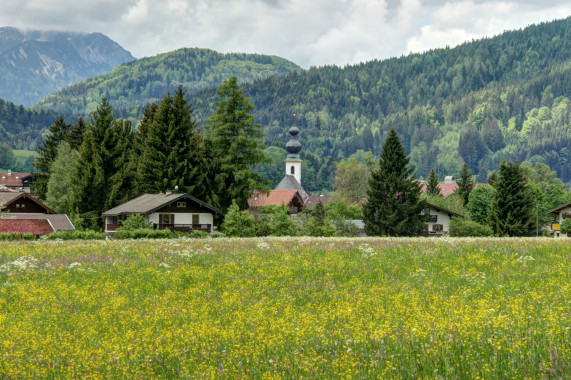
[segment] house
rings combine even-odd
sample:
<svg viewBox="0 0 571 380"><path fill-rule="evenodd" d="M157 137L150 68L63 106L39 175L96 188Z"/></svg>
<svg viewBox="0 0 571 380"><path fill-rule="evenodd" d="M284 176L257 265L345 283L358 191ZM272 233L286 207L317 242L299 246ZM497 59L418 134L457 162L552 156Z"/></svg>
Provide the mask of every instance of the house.
<svg viewBox="0 0 571 380"><path fill-rule="evenodd" d="M293 215L297 214L303 211L305 207L305 204L301 196L297 190L271 190L269 194L266 194L254 191L248 202L249 212L257 216L260 207L270 206L272 205L279 206L283 204L289 209L288 214Z"/></svg>
<svg viewBox="0 0 571 380"><path fill-rule="evenodd" d="M552 226L554 234L554 237L570 237L569 235L560 232L560 226L566 218L571 218L571 202L567 202L552 209L545 212L554 216L554 223Z"/></svg>
<svg viewBox="0 0 571 380"><path fill-rule="evenodd" d="M157 194L143 194L118 206L104 212L102 215L105 219L105 233L113 233L129 215L146 215L148 222L152 225L154 229L169 229L173 231L177 231L188 232L196 230L212 233L214 225L214 214L224 215L221 211L187 194L166 192Z"/></svg>
<svg viewBox="0 0 571 380"><path fill-rule="evenodd" d="M453 216L464 218L464 216L430 203L426 202L426 207L421 214L428 216L427 220L425 224L425 234L428 236L440 236L449 233L450 225L450 221Z"/></svg>
<svg viewBox="0 0 571 380"><path fill-rule="evenodd" d="M46 221L51 228L51 232L58 231L69 231L76 230L69 218L64 214L57 214L52 210L30 194L24 192L20 192L4 187L0 187L0 211L4 212L8 211L8 213L1 216L4 226L16 226L14 231L3 231L6 232L16 232L20 230L26 229L25 226L35 229L39 226L45 226ZM41 232L47 231L42 227ZM11 220L11 222L4 222L6 220ZM44 221L42 222L32 222L34 221ZM40 235L44 233L33 234Z"/></svg>
<svg viewBox="0 0 571 380"><path fill-rule="evenodd" d="M333 196L328 196L321 195L317 196L309 196L305 202L306 207L307 211L311 212L316 204L320 202L325 206L330 202L338 198L339 197Z"/></svg>
<svg viewBox="0 0 571 380"><path fill-rule="evenodd" d="M47 219L37 219L25 220L13 218L0 218L0 233L16 233L21 234L30 233L34 235L39 236L49 234L55 231L53 227Z"/></svg>
<svg viewBox="0 0 571 380"><path fill-rule="evenodd" d="M12 172L10 169L6 172L0 172L0 186L4 186L14 190L22 192L31 193L31 186L35 181L36 177L39 173L17 172Z"/></svg>

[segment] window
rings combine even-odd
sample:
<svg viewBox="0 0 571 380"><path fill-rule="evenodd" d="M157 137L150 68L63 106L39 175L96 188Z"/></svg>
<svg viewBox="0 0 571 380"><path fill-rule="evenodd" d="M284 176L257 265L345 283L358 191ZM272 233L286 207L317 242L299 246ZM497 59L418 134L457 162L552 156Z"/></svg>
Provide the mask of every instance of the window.
<svg viewBox="0 0 571 380"><path fill-rule="evenodd" d="M16 204L16 206L15 204L16 208L20 208L20 204Z"/></svg>
<svg viewBox="0 0 571 380"><path fill-rule="evenodd" d="M159 219L160 217L160 224L174 224L174 214L160 214Z"/></svg>
<svg viewBox="0 0 571 380"><path fill-rule="evenodd" d="M178 203L177 201L177 207L180 208L185 208L186 206L186 202L179 201Z"/></svg>
<svg viewBox="0 0 571 380"><path fill-rule="evenodd" d="M443 231L443 225L441 224L434 224L433 227L433 231Z"/></svg>
<svg viewBox="0 0 571 380"><path fill-rule="evenodd" d="M192 214L192 224L194 225L199 224L199 214Z"/></svg>
<svg viewBox="0 0 571 380"><path fill-rule="evenodd" d="M290 169L291 175L294 175L295 173L295 167L292 165Z"/></svg>

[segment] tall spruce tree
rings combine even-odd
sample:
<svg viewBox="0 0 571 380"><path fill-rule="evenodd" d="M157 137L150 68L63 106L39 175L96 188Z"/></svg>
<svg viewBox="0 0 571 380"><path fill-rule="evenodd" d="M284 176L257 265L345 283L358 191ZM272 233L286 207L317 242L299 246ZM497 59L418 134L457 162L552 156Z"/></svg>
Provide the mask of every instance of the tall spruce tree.
<svg viewBox="0 0 571 380"><path fill-rule="evenodd" d="M427 183L426 192L428 195L437 196L442 196L441 191L439 187L439 179L434 168L432 168L429 174Z"/></svg>
<svg viewBox="0 0 571 380"><path fill-rule="evenodd" d="M271 161L265 156L261 126L255 123L254 117L251 113L253 109L250 99L243 95L243 89L237 87L237 78L233 76L222 83L216 94L221 99L216 102L217 108L213 116L208 119L209 133L215 158L216 176L214 180L218 206L225 211L235 200L240 209L245 209L252 189L267 191L269 182L258 174L252 171L255 165Z"/></svg>
<svg viewBox="0 0 571 380"><path fill-rule="evenodd" d="M527 185L527 180L525 175L521 169L519 164L513 162L507 163L505 159L500 163L498 178L494 185L495 191L489 213L489 218L490 224L496 234L500 236L528 236L532 234L535 228L534 205L533 198L530 194Z"/></svg>
<svg viewBox="0 0 571 380"><path fill-rule="evenodd" d="M137 196L135 189L137 179L136 172L138 156L135 155L133 143L134 137L131 124L128 120L116 120L110 133L114 138L116 145L112 153L114 165L113 171L114 173L110 178L110 185L104 208L108 209L125 202Z"/></svg>
<svg viewBox="0 0 571 380"><path fill-rule="evenodd" d="M410 236L423 232L426 216L420 214L425 206L425 202L420 199L421 187L414 177L414 166L409 164L410 158L406 156L404 148L395 130L393 128L383 145L378 169L372 172L367 193L368 198L363 207L363 214L365 225L365 232L372 236L386 235L391 236Z"/></svg>
<svg viewBox="0 0 571 380"><path fill-rule="evenodd" d="M179 86L174 95L166 94L157 107L152 107L147 108L136 139L136 145L141 152L141 159L138 166L138 193L148 192L153 193L179 188L179 191L188 193L200 199L204 199L209 190L205 187L202 153L203 149L201 132L197 122L192 117L193 110L182 86Z"/></svg>
<svg viewBox="0 0 571 380"><path fill-rule="evenodd" d="M469 196L474 187L474 183L472 175L467 164L468 163L464 163L462 168L460 172L460 178L456 182L458 186L455 192L460 196L465 207L469 201Z"/></svg>
<svg viewBox="0 0 571 380"><path fill-rule="evenodd" d="M83 142L83 137L87 126L85 122L82 117L79 117L76 123L71 128L67 137L67 141L72 149L79 151L80 148Z"/></svg>
<svg viewBox="0 0 571 380"><path fill-rule="evenodd" d="M71 202L72 187L74 170L74 166L80 156L78 151L71 148L69 143L64 141L59 144L57 155L50 168L50 174L47 186L46 201L46 205L58 213L71 214L72 210L70 206Z"/></svg>
<svg viewBox="0 0 571 380"><path fill-rule="evenodd" d="M51 165L56 158L59 144L64 141L68 140L69 133L72 126L65 122L64 118L60 115L49 128L48 133L42 145L38 146L36 159L34 166L42 173L49 173ZM37 197L46 200L47 186L49 178L47 175L37 175L34 184L34 191Z"/></svg>
<svg viewBox="0 0 571 380"><path fill-rule="evenodd" d="M85 132L83 145L80 150L80 157L75 167L75 180L72 185L72 193L71 206L74 213L88 222L84 227L97 228L101 227L102 223L101 215L108 205L107 198L112 185L111 177L115 175L117 168L116 158L118 153L117 148L118 138L113 128L115 124L115 118L113 110L107 99L103 98L97 109L92 116Z"/></svg>

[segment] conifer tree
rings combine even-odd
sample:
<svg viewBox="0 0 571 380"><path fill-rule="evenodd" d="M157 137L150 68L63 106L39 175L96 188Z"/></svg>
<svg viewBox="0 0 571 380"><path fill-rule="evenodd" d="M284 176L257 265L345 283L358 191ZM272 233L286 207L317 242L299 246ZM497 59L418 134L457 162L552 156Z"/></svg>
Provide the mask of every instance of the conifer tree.
<svg viewBox="0 0 571 380"><path fill-rule="evenodd" d="M50 176L47 184L46 205L58 213L71 214L71 187L74 180L73 176L74 172L74 165L78 160L80 155L76 150L72 149L69 143L64 141L59 144L56 158L53 162L50 168Z"/></svg>
<svg viewBox="0 0 571 380"><path fill-rule="evenodd" d="M106 209L108 193L112 185L111 178L116 172L116 168L117 142L117 136L113 130L115 118L112 107L105 97L103 98L97 109L91 118L84 136L84 141L80 151L80 157L75 167L74 181L72 185L72 197L71 206L74 213L88 221L88 227L97 228L102 225L101 215Z"/></svg>
<svg viewBox="0 0 571 380"><path fill-rule="evenodd" d="M495 191L491 207L489 213L490 224L496 234L500 236L527 236L531 234L535 227L534 211L535 207L532 196L529 193L526 176L521 169L518 163L510 162L508 164L505 159L500 163L498 178L494 185Z"/></svg>
<svg viewBox="0 0 571 380"><path fill-rule="evenodd" d="M460 178L456 182L458 186L455 192L461 197L464 205L465 206L469 203L469 196L474 187L474 183L472 175L467 164L468 163L464 163L462 168L460 172Z"/></svg>
<svg viewBox="0 0 571 380"><path fill-rule="evenodd" d="M174 190L177 186L179 191L191 194L199 199L204 199L210 189L206 188L204 179L205 173L202 155L203 150L202 137L198 124L192 117L193 110L182 86L179 86L173 97L169 94L165 95L158 106L148 108L139 129L136 145L141 153L141 157L138 168L138 193L155 193L167 190Z"/></svg>
<svg viewBox="0 0 571 380"><path fill-rule="evenodd" d="M437 196L442 196L441 191L439 187L439 180L434 168L432 168L429 174L427 183L426 192L428 195Z"/></svg>
<svg viewBox="0 0 571 380"><path fill-rule="evenodd" d="M420 214L426 205L420 198L421 189L414 177L414 166L409 164L410 158L406 156L404 148L395 130L393 128L383 145L378 169L372 172L367 193L368 198L363 207L363 212L366 234L373 236L385 235L394 236L407 236L419 234L423 231L426 217Z"/></svg>
<svg viewBox="0 0 571 380"><path fill-rule="evenodd" d="M44 141L43 144L37 147L37 155L34 165L41 173L49 173L50 168L57 155L58 146L63 141L67 141L71 126L71 125L65 122L64 118L60 115L49 128L49 132ZM34 191L37 197L41 199L46 199L47 187L49 177L46 175L37 175L34 184Z"/></svg>
<svg viewBox="0 0 571 380"><path fill-rule="evenodd" d="M260 125L255 123L254 117L251 113L253 109L250 99L243 95L243 89L237 87L237 78L233 76L224 82L216 92L220 100L216 102L217 108L213 116L208 119L209 133L215 158L216 175L215 180L215 189L218 199L218 206L223 210L227 209L234 199L241 210L246 208L251 189L257 189L263 192L268 190L268 181L252 171L255 165L270 161L264 154L263 135Z"/></svg>
<svg viewBox="0 0 571 380"><path fill-rule="evenodd" d="M72 149L79 151L80 148L83 142L83 136L87 127L85 122L82 117L79 117L76 124L72 126L69 132L67 137L67 141Z"/></svg>
<svg viewBox="0 0 571 380"><path fill-rule="evenodd" d="M116 145L111 155L114 166L113 170L114 174L110 178L110 182L109 189L104 208L109 209L115 206L123 203L139 195L135 193L136 179L137 157L134 153L133 142L134 138L131 123L125 120L116 120L110 132L114 139Z"/></svg>

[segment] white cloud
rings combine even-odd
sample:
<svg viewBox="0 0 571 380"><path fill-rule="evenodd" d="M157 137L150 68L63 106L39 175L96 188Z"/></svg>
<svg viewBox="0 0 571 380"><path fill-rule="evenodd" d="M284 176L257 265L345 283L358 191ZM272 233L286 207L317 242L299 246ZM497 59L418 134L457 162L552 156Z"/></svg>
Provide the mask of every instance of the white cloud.
<svg viewBox="0 0 571 380"><path fill-rule="evenodd" d="M150 56L184 47L202 47L224 52L251 52L280 55L303 66L333 64L341 65L374 59L381 59L448 45L452 46L470 39L498 34L507 29L521 28L532 23L567 17L571 14L571 4L563 0L553 0L548 3L530 0L451 0L444 2L437 0L120 0L92 0L88 1L66 0L7 0L0 13L0 25L40 29L68 30L104 33L138 57Z"/></svg>

